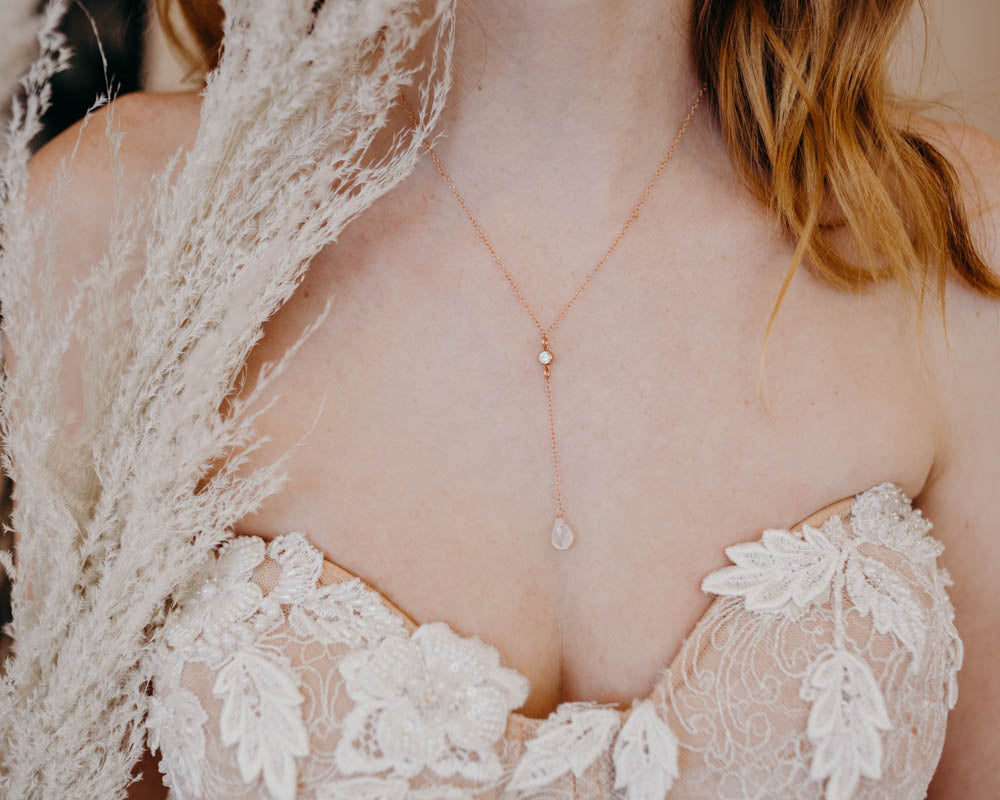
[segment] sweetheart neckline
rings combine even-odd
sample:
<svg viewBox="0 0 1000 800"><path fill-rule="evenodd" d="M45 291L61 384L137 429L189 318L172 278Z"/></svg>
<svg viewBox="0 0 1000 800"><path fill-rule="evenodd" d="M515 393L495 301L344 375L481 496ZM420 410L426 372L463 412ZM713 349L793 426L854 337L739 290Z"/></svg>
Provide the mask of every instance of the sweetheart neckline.
<svg viewBox="0 0 1000 800"><path fill-rule="evenodd" d="M528 716L517 710L508 711L506 734L510 734L512 726L518 735L534 736L542 725L575 708L602 708L615 712L623 724L640 703L652 697L663 683L670 678L685 649L686 644L712 616L711 612L719 602L734 599L723 595L715 595L709 606L680 641L674 653L657 672L649 691L641 697L636 697L624 708L613 702L603 703L592 700L565 700L558 703L545 717ZM495 646L476 633L467 634L456 630L445 620L433 620L421 623L416 621L405 611L390 600L388 596L363 578L330 559L305 536L307 541L323 558L321 582L328 583L357 580L383 603L390 612L398 616L410 636L420 627L442 623L462 638L474 638L496 651ZM912 498L900 487L892 481L882 481L854 494L848 495L819 508L791 526L777 529L795 532L807 525L817 528L833 517L851 512L859 497L881 486L893 487L912 503ZM525 680L530 689L530 680L516 669L505 663L505 659L500 655L501 665L515 672ZM758 531L758 538L768 527Z"/></svg>

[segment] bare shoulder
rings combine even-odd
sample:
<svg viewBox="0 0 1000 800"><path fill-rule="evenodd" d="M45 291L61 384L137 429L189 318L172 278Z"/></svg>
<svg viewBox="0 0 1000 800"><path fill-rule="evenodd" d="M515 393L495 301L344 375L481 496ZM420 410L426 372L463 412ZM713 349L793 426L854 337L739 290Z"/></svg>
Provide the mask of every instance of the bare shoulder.
<svg viewBox="0 0 1000 800"><path fill-rule="evenodd" d="M948 590L956 611L955 623L965 646L964 662L958 676L959 700L950 714L942 758L930 788L929 799L963 797L972 799L1000 797L1000 776L990 762L996 718L1000 713L1000 682L994 656L1000 644L1000 585L995 579L996 564L1000 563L1000 506L996 505L1000 479L1000 300L976 290L958 275L950 275L945 291L947 339L938 316L929 313L922 334L931 378L927 387L937 400L939 425L936 459L925 488L914 501L934 524L934 533L946 546L941 562L950 572L955 584ZM922 132L950 161L959 175L973 238L986 263L997 274L1000 266L1000 142L980 130L966 125L929 123Z"/></svg>
<svg viewBox="0 0 1000 800"><path fill-rule="evenodd" d="M149 185L150 178L165 166L172 155L193 145L199 127L201 98L191 92L159 93L134 92L120 97L58 135L38 151L29 162L29 203L44 203L58 182L63 169L69 181L60 187L60 226L64 240L73 241L78 257L71 261L82 271L90 257L99 256L106 244L106 223L113 208L114 164L107 133L109 123L122 133L121 145L115 157L122 173L122 189L126 197L139 194Z"/></svg>
<svg viewBox="0 0 1000 800"><path fill-rule="evenodd" d="M944 459L942 470L952 458L949 454L971 437L980 441L989 428L976 430L979 422L987 426L996 417L982 401L987 397L1000 398L1000 298L989 296L952 272L946 285L946 336L939 319L926 332L936 366L944 434L940 449ZM969 125L926 120L921 131L951 163L958 175L972 238L987 265L1000 276L1000 142L985 132ZM1000 480L1000 473L994 473L993 480ZM993 445L1000 447L1000 438ZM994 433L1000 437L1000 427Z"/></svg>
<svg viewBox="0 0 1000 800"><path fill-rule="evenodd" d="M133 92L119 97L100 109L88 120L78 122L54 138L32 157L33 172L41 180L53 177L61 161L76 152L73 169L78 174L100 179L110 167L109 153L105 135L105 124L110 116L125 134L120 154L130 167L155 167L163 164L176 149L193 143L200 119L201 97L194 92L175 92L163 93Z"/></svg>
<svg viewBox="0 0 1000 800"><path fill-rule="evenodd" d="M166 165L171 156L193 145L199 127L201 98L195 93L131 93L122 96L61 133L34 154L28 165L28 210L33 213L51 204L57 223L51 241L47 243L59 268L54 288L57 295L65 295L72 291L75 283L88 276L107 251L110 240L109 222L113 217L115 205L115 166L120 168L122 197L126 200L142 196L150 185L150 179ZM3 353L8 371L14 369L18 354L6 332L3 339ZM68 381L65 391L67 406L74 409L80 404L79 391L72 381ZM121 145L115 155L108 138L108 124L121 133ZM73 343L66 357L71 363L80 358L79 346Z"/></svg>
<svg viewBox="0 0 1000 800"><path fill-rule="evenodd" d="M106 252L109 242L109 224L115 208L116 167L120 169L122 198L127 200L139 197L149 188L151 178L166 165L172 155L193 145L199 127L201 98L195 93L149 93L137 92L121 96L59 134L34 154L28 164L28 211L51 207L58 224L50 245L54 250L60 269L56 291L61 294L72 286L74 281L86 277ZM109 126L121 134L118 152L113 152L108 135ZM8 358L16 355L6 348Z"/></svg>

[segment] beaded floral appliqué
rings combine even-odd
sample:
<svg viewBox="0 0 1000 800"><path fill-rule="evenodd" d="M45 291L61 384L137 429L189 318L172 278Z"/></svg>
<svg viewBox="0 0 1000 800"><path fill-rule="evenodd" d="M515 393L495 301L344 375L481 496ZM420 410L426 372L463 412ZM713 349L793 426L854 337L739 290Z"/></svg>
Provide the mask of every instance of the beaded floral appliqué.
<svg viewBox="0 0 1000 800"><path fill-rule="evenodd" d="M493 748L506 729L509 712L523 704L530 690L526 677L500 664L498 651L474 637L460 637L443 622L421 624L409 638L388 637L374 647L349 653L337 665L354 706L345 718L343 732L335 753L339 769L346 774L390 770L403 777L412 777L426 767L442 778L457 774L477 782L496 779L503 768Z"/></svg>

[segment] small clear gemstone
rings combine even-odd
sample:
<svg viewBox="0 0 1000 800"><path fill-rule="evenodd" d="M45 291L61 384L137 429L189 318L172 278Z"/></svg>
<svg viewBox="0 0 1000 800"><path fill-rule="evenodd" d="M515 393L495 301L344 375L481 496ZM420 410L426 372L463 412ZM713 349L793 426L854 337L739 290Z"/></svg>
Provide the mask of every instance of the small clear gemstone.
<svg viewBox="0 0 1000 800"><path fill-rule="evenodd" d="M574 533L570 527L562 517L557 517L551 533L551 540L554 547L560 550L568 549L573 544L574 538Z"/></svg>
<svg viewBox="0 0 1000 800"><path fill-rule="evenodd" d="M547 365L551 363L553 359L553 354L547 350L543 350L538 357L539 362L544 365Z"/></svg>

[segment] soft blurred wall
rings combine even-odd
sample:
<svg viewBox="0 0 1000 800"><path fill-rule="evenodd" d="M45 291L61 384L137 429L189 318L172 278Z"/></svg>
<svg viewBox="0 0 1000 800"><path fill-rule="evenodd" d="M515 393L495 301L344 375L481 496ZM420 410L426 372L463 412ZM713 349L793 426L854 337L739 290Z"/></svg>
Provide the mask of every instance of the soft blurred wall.
<svg viewBox="0 0 1000 800"><path fill-rule="evenodd" d="M1000 30L1000 0L925 0L927 15L927 29L917 7L913 12L895 50L895 74L899 87L905 92L942 101L953 108L956 112L938 111L934 115L954 119L961 119L988 132L995 138L1000 139L1000 48L996 42ZM927 48L926 61L921 71L924 44Z"/></svg>
<svg viewBox="0 0 1000 800"><path fill-rule="evenodd" d="M150 20L146 40L146 49L143 73L144 88L149 91L189 90L198 88L198 81L189 75L189 67L174 53L163 32L162 27L159 23L159 16L151 6L149 16ZM171 17L174 29L182 36L185 31L177 3L173 3ZM149 0L152 6L157 0Z"/></svg>
<svg viewBox="0 0 1000 800"><path fill-rule="evenodd" d="M960 117L1000 139L1000 46L996 43L1000 30L1000 0L925 0L928 18L927 37L919 7L913 9L894 52L894 72L897 84L902 91L943 101L955 109ZM184 86L182 69L173 57L155 22L151 27L145 73L147 87L154 91L170 90ZM934 114L954 119L954 114L940 109ZM925 38L927 47L926 64L921 68ZM491 2L497 0L464 0L468 2Z"/></svg>

